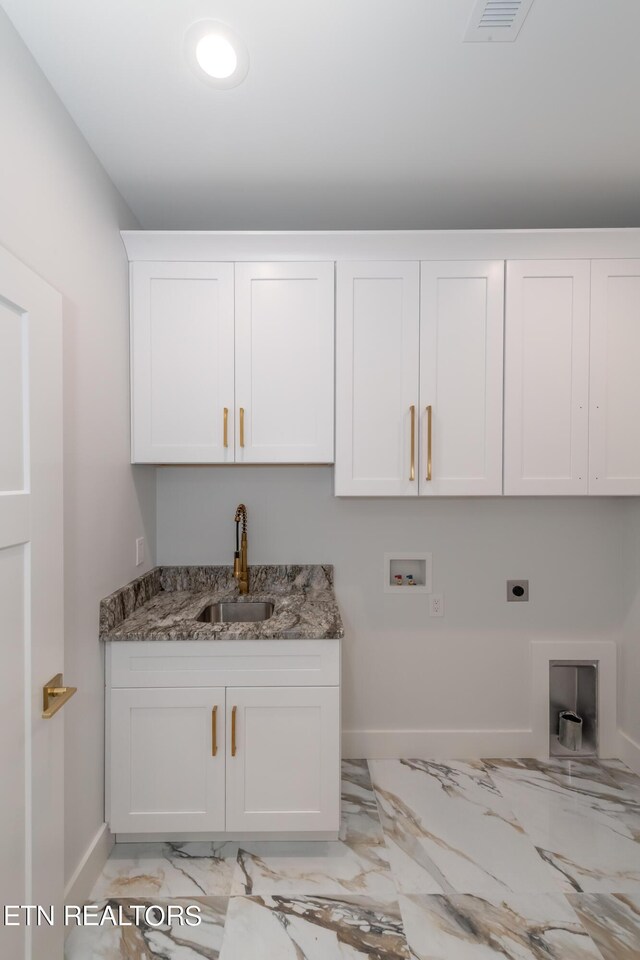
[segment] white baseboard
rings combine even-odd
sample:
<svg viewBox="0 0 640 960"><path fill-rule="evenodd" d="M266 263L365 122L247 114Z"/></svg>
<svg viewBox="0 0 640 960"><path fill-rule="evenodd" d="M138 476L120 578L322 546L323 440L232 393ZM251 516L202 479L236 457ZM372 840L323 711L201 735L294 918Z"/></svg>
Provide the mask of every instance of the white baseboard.
<svg viewBox="0 0 640 960"><path fill-rule="evenodd" d="M532 730L345 730L342 737L343 757L351 759L363 758L374 759L422 758L429 759L469 759L526 757L535 756Z"/></svg>
<svg viewBox="0 0 640 960"><path fill-rule="evenodd" d="M301 841L335 841L339 839L339 831L305 831L283 832L278 831L266 833L252 832L190 832L127 834L119 833L115 835L116 844L135 843L153 843L174 842L178 843L197 842L217 843L230 842L278 842Z"/></svg>
<svg viewBox="0 0 640 960"><path fill-rule="evenodd" d="M64 900L66 904L75 904L79 905L88 900L95 883L105 864L113 847L115 840L105 822L99 829L85 852L65 889Z"/></svg>
<svg viewBox="0 0 640 960"><path fill-rule="evenodd" d="M622 760L635 772L640 774L640 744L621 730L618 730L618 757Z"/></svg>

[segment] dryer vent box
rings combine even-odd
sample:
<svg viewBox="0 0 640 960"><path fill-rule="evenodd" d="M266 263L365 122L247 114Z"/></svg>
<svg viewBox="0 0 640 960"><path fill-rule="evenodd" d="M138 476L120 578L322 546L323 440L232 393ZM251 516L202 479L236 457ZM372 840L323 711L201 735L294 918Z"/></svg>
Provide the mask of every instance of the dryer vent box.
<svg viewBox="0 0 640 960"><path fill-rule="evenodd" d="M550 693L549 712L549 756L568 758L584 756L593 757L598 755L598 661L550 661L549 689ZM566 711L576 715L582 721L580 742L577 749L568 748L562 744L560 725L560 715Z"/></svg>

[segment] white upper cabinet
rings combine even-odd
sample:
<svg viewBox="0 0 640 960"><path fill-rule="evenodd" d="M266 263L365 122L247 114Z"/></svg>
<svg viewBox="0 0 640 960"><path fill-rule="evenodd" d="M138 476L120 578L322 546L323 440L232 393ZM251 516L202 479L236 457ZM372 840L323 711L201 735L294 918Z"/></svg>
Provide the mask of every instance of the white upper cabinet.
<svg viewBox="0 0 640 960"><path fill-rule="evenodd" d="M279 261L280 238L163 236L126 233L135 255L131 267L131 351L132 463L335 464L336 496L640 495L640 259L596 259L626 249L623 237L595 234L503 237L425 234L415 238L336 236L327 247L322 236L298 241L314 260ZM361 253L392 258L396 252L407 259L353 260ZM224 255L225 242L238 262L211 262ZM274 252L275 260L253 259L261 250ZM426 259L442 246L449 259ZM636 254L640 232L629 249Z"/></svg>
<svg viewBox="0 0 640 960"><path fill-rule="evenodd" d="M504 261L461 262L425 262L421 264L420 314L420 495L499 495L502 491L502 399L503 377Z"/></svg>
<svg viewBox="0 0 640 960"><path fill-rule="evenodd" d="M592 261L592 276L590 424L590 453L589 492L593 494L640 495L640 259Z"/></svg>
<svg viewBox="0 0 640 960"><path fill-rule="evenodd" d="M327 463L334 461L334 262L306 263L271 263L236 263L235 285L236 295L235 349L236 463Z"/></svg>
<svg viewBox="0 0 640 960"><path fill-rule="evenodd" d="M590 262L586 260L510 261L507 265L505 344L505 385L504 494L539 495L587 494L588 489L589 320L590 316Z"/></svg>
<svg viewBox="0 0 640 960"><path fill-rule="evenodd" d="M135 463L326 463L334 460L334 263L237 263L233 263L141 262L133 263L131 274L132 459Z"/></svg>
<svg viewBox="0 0 640 960"><path fill-rule="evenodd" d="M412 262L342 262L337 264L336 449L335 493L339 496L360 495L378 496L413 495L418 494L419 264Z"/></svg>
<svg viewBox="0 0 640 960"><path fill-rule="evenodd" d="M136 262L131 271L132 461L138 463L220 463L233 461L234 347L234 316L233 265L228 263ZM224 445L224 408L228 409L227 446Z"/></svg>
<svg viewBox="0 0 640 960"><path fill-rule="evenodd" d="M337 264L337 348L336 495L500 495L502 487L502 390L504 262L461 262L373 262Z"/></svg>

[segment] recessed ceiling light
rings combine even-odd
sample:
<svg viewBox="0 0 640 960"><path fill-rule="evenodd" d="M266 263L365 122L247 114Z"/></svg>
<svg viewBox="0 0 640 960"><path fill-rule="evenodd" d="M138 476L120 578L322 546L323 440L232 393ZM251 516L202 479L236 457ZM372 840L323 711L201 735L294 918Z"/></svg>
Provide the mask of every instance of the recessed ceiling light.
<svg viewBox="0 0 640 960"><path fill-rule="evenodd" d="M248 72L249 62L248 52L245 44L235 32L225 24L217 21L205 20L194 23L188 30L185 39L185 52L190 65L196 74L204 81L211 85L223 88L233 87L242 82Z"/></svg>
<svg viewBox="0 0 640 960"><path fill-rule="evenodd" d="M208 33L197 42L195 53L197 62L204 72L209 76L215 79L226 79L234 73L237 67L237 55L234 48L227 38L217 33Z"/></svg>

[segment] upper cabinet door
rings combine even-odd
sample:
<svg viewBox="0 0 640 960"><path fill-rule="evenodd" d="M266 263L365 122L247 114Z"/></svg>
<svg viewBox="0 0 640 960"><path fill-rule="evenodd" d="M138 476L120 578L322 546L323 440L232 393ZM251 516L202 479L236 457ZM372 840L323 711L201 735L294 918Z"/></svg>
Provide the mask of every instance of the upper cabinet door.
<svg viewBox="0 0 640 960"><path fill-rule="evenodd" d="M234 460L233 406L234 388L234 320L233 265L228 263L136 262L131 269L132 431L132 461L138 463L225 463Z"/></svg>
<svg viewBox="0 0 640 960"><path fill-rule="evenodd" d="M640 259L592 261L591 371L590 404L590 454L589 493L606 495L640 495L640 377L638 371L638 359L640 355Z"/></svg>
<svg viewBox="0 0 640 960"><path fill-rule="evenodd" d="M419 264L415 262L344 262L337 265L336 452L335 493L339 496L359 495L372 496L416 495L418 491L419 295Z"/></svg>
<svg viewBox="0 0 640 960"><path fill-rule="evenodd" d="M500 495L502 491L502 404L503 382L504 261L462 262L424 262L421 267L420 390L420 495Z"/></svg>
<svg viewBox="0 0 640 960"><path fill-rule="evenodd" d="M235 360L236 382L236 463L328 463L334 461L334 266L332 262L310 263L240 263L236 265L236 347Z"/></svg>
<svg viewBox="0 0 640 960"><path fill-rule="evenodd" d="M505 383L504 494L537 495L587 494L588 486L588 437L590 261L515 261L507 263L507 281L505 343Z"/></svg>

